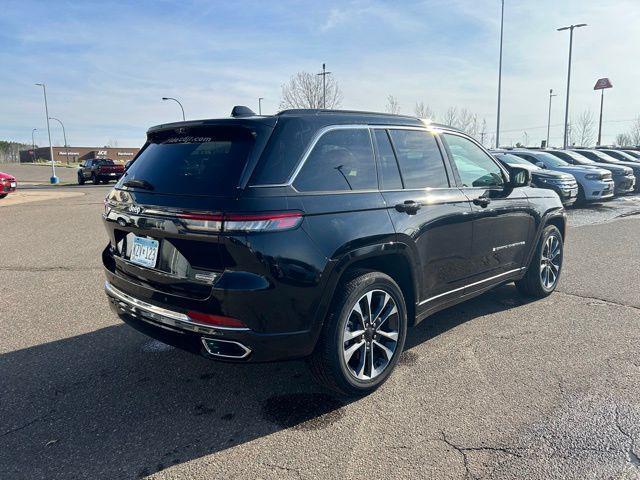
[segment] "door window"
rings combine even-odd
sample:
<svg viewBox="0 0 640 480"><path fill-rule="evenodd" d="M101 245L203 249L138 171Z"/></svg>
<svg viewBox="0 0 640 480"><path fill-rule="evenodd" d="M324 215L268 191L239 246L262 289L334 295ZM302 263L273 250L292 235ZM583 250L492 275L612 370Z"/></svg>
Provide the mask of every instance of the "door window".
<svg viewBox="0 0 640 480"><path fill-rule="evenodd" d="M385 130L374 130L378 153L378 162L381 188L385 190L402 189L402 181L400 175L396 158L387 133Z"/></svg>
<svg viewBox="0 0 640 480"><path fill-rule="evenodd" d="M376 190L378 185L371 139L368 129L360 128L349 128L332 130L324 134L315 145L294 183L296 189L303 192L318 191Z"/></svg>
<svg viewBox="0 0 640 480"><path fill-rule="evenodd" d="M412 130L390 129L389 133L396 153L405 189L426 188L449 188L449 183L443 160L435 138L432 133L421 130Z"/></svg>
<svg viewBox="0 0 640 480"><path fill-rule="evenodd" d="M481 148L471 141L461 136L448 134L442 134L447 145L453 161L458 171L460 178L463 187L499 187L503 186L504 182L502 171L494 160L484 152Z"/></svg>

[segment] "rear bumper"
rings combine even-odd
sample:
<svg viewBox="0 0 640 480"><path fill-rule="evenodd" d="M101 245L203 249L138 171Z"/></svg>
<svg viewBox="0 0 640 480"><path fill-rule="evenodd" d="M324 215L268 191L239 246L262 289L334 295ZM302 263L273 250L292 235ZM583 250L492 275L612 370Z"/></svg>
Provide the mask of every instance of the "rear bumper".
<svg viewBox="0 0 640 480"><path fill-rule="evenodd" d="M107 281L104 287L112 309L124 322L139 331L162 342L205 357L222 361L241 362L263 362L293 359L308 356L313 350L315 336L309 331L268 334L257 333L247 328L233 328L209 326L195 322L184 313L160 304L147 302L124 292Z"/></svg>

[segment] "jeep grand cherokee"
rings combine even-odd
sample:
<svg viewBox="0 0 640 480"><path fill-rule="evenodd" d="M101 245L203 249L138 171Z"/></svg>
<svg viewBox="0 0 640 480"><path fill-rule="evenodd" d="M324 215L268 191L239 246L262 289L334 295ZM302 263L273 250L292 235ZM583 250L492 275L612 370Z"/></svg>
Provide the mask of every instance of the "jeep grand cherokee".
<svg viewBox="0 0 640 480"><path fill-rule="evenodd" d="M559 197L549 190L529 188L530 174L525 168L502 166L477 141L449 127L427 123L412 117L347 111L291 110L272 116L257 116L245 107L235 107L231 118L173 123L150 128L145 145L105 201L104 221L110 241L102 255L107 279L105 287L113 309L127 324L161 341L213 359L241 362L257 362L309 357L312 371L322 383L346 395L363 395L378 387L390 375L403 349L407 329L435 312L512 280L526 294L541 297L551 294L557 284L562 266L565 217Z"/></svg>

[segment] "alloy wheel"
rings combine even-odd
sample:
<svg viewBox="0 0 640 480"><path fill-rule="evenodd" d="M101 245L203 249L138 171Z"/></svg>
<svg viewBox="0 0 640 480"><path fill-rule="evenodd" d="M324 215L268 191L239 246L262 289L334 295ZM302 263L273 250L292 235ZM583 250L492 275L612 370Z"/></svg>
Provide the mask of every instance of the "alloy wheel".
<svg viewBox="0 0 640 480"><path fill-rule="evenodd" d="M549 290L552 289L555 285L559 276L562 259L562 252L560 246L560 242L557 236L552 234L547 238L543 247L540 264L540 278L545 289Z"/></svg>
<svg viewBox="0 0 640 480"><path fill-rule="evenodd" d="M349 373L358 380L372 380L381 374L389 365L397 348L400 322L398 309L395 301L389 293L379 289L375 289L367 292L355 303L350 312L343 331L343 357Z"/></svg>

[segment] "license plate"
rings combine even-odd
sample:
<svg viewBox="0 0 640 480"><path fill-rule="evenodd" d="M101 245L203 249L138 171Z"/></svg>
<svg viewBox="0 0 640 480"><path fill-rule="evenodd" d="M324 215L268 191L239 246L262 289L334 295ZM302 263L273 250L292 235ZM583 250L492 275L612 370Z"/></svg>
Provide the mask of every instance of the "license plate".
<svg viewBox="0 0 640 480"><path fill-rule="evenodd" d="M111 176L115 176L117 174L115 173L110 173Z"/></svg>
<svg viewBox="0 0 640 480"><path fill-rule="evenodd" d="M149 268L153 268L156 266L159 247L159 242L153 239L135 236L133 242L130 258L130 262Z"/></svg>
<svg viewBox="0 0 640 480"><path fill-rule="evenodd" d="M11 182L10 184L11 188L15 188L17 184L16 182Z"/></svg>

